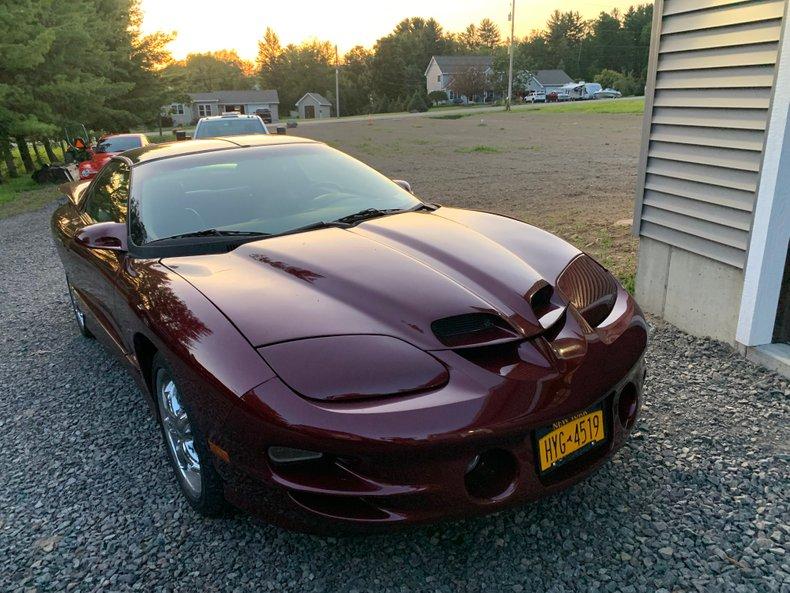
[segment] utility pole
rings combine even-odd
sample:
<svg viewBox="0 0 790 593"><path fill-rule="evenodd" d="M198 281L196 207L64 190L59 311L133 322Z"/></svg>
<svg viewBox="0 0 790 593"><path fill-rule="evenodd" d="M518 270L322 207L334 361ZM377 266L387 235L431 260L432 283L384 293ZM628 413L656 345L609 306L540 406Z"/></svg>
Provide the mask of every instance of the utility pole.
<svg viewBox="0 0 790 593"><path fill-rule="evenodd" d="M335 83L336 91L335 95L336 99L336 117L339 118L340 116L340 105L339 82L339 64L338 49L336 44L335 49L336 56Z"/></svg>
<svg viewBox="0 0 790 593"><path fill-rule="evenodd" d="M512 0L512 5L509 17L511 24L510 44L509 53L508 91L506 105L506 111L510 111L512 102L513 69L514 55L514 42L515 0Z"/></svg>

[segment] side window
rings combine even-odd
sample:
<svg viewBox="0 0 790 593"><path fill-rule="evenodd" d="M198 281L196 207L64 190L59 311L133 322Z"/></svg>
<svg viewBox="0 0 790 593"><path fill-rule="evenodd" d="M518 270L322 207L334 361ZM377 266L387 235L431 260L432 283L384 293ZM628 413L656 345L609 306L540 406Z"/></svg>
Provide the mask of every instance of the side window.
<svg viewBox="0 0 790 593"><path fill-rule="evenodd" d="M95 222L125 222L127 216L130 172L127 163L114 161L107 164L100 172L95 184L91 189L86 202L85 211Z"/></svg>

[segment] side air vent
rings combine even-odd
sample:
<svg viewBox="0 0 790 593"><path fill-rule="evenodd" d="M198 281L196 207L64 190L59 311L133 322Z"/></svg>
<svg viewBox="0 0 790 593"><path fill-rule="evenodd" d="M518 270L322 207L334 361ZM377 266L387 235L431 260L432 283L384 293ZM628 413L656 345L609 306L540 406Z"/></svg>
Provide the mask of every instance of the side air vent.
<svg viewBox="0 0 790 593"><path fill-rule="evenodd" d="M592 327L597 327L610 313L615 303L618 287L616 280L592 258L586 255L581 255L573 260L560 275L556 285Z"/></svg>
<svg viewBox="0 0 790 593"><path fill-rule="evenodd" d="M502 319L496 315L481 313L473 313L444 318L434 321L431 325L431 329L438 339L446 346L454 348L496 343L520 338L519 334Z"/></svg>

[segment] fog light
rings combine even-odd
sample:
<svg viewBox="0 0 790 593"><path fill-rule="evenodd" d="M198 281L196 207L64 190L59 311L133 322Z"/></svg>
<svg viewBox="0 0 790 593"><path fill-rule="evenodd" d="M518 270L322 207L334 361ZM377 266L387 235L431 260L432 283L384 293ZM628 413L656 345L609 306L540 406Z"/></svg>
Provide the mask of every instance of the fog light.
<svg viewBox="0 0 790 593"><path fill-rule="evenodd" d="M621 390L618 400L618 415L620 423L624 428L629 429L633 426L636 418L638 403L638 397L636 388L633 383L629 383Z"/></svg>
<svg viewBox="0 0 790 593"><path fill-rule="evenodd" d="M465 485L468 492L472 497L483 500L498 500L511 493L518 473L518 464L512 454L502 449L492 449L481 453L473 458L468 467L465 477Z"/></svg>
<svg viewBox="0 0 790 593"><path fill-rule="evenodd" d="M319 459L324 455L319 452L310 451L287 447L273 446L268 449L268 454L271 460L277 463L287 463L307 461Z"/></svg>

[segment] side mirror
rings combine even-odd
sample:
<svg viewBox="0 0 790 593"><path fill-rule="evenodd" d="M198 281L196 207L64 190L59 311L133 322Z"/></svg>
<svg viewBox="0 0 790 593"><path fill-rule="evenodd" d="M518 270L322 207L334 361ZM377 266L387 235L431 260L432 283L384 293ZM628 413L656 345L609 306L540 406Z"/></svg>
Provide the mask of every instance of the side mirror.
<svg viewBox="0 0 790 593"><path fill-rule="evenodd" d="M412 190L410 183L404 180L397 179L393 179L394 184L395 183L405 190L410 193L413 193Z"/></svg>
<svg viewBox="0 0 790 593"><path fill-rule="evenodd" d="M68 198L70 202L76 206L79 204L82 194L90 183L90 180L81 180L80 179L64 183L58 186L58 190L64 194Z"/></svg>
<svg viewBox="0 0 790 593"><path fill-rule="evenodd" d="M103 222L93 224L85 227L78 232L75 238L76 242L90 249L100 249L124 252L128 249L126 224L117 222Z"/></svg>
<svg viewBox="0 0 790 593"><path fill-rule="evenodd" d="M276 127L276 134L279 135L286 135L287 131L286 132L286 127L281 125Z"/></svg>

